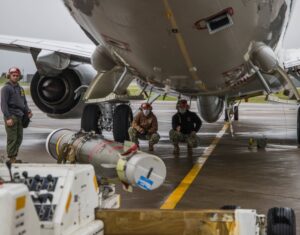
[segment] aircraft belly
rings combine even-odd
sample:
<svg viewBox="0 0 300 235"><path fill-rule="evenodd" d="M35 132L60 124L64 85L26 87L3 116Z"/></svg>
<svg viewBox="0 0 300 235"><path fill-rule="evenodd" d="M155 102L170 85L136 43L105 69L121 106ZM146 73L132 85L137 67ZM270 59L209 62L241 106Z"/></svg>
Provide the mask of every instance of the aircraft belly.
<svg viewBox="0 0 300 235"><path fill-rule="evenodd" d="M187 1L171 0L90 0L85 1L77 0L64 0L73 3L73 16L97 41L101 41L110 49L118 53L126 62L140 73L142 78L154 83L158 83L162 86L166 83L175 89L192 93L199 91L220 89L225 86L225 81L221 74L244 63L243 57L247 50L251 41L262 41L275 44L278 40L284 23L278 19L283 17L287 8L284 0L272 1L260 0L256 1L244 0L236 1L226 0L222 1L216 0ZM232 16L233 25L213 34L209 34L208 30L199 30L195 27L194 22L213 15L229 7L235 12ZM271 29L276 22L276 30Z"/></svg>
<svg viewBox="0 0 300 235"><path fill-rule="evenodd" d="M180 13L180 9L184 6L180 6L181 2L174 2L174 13L177 17L184 39L185 37L186 44L190 53L191 59L198 71L199 76L210 89L215 89L224 84L224 80L222 78L222 73L243 64L243 56L247 50L251 40L260 36L255 31L257 24L256 3L253 1L245 7L240 1L216 1L206 0L204 1L200 1L196 4L189 1L185 2L185 10L190 13L188 18L181 14ZM210 35L207 30L196 30L191 24L204 17L208 17L217 13L231 6L234 9L233 22L232 26L219 32Z"/></svg>

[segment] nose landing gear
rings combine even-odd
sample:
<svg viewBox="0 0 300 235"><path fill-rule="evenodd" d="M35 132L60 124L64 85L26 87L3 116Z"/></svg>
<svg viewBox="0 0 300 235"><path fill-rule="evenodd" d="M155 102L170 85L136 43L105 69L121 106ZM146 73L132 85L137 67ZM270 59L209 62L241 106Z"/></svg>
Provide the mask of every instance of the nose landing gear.
<svg viewBox="0 0 300 235"><path fill-rule="evenodd" d="M95 104L89 104L84 108L81 120L81 129L87 132L93 131L97 134L101 134L103 130L110 131L112 130L115 141L123 143L125 140L129 140L128 129L130 127L133 117L132 111L129 105L124 103L119 105L115 104L105 104L101 105Z"/></svg>

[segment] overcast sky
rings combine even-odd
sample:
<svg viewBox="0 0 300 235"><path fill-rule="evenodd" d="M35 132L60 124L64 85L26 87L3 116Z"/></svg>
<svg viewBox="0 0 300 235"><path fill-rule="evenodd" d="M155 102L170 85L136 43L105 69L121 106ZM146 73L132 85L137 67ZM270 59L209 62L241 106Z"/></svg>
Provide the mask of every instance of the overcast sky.
<svg viewBox="0 0 300 235"><path fill-rule="evenodd" d="M89 39L84 34L77 24L75 22L66 9L61 0L0 0L0 34L7 35L13 35L25 37L43 38L55 40L81 42L86 43L90 43ZM10 67L16 65L23 69L28 73L35 73L35 68L30 55L3 51L0 50L0 72L5 71Z"/></svg>
<svg viewBox="0 0 300 235"><path fill-rule="evenodd" d="M0 34L13 35L26 37L43 38L56 40L80 42L89 43L89 41L74 21L65 8L61 0L0 0ZM16 65L23 69L27 73L34 73L35 69L31 57L25 54L0 51L0 72L5 71L10 67ZM300 13L300 1L297 1L296 9L299 9L294 15L289 29L285 44L290 48L300 48L300 32L299 27Z"/></svg>

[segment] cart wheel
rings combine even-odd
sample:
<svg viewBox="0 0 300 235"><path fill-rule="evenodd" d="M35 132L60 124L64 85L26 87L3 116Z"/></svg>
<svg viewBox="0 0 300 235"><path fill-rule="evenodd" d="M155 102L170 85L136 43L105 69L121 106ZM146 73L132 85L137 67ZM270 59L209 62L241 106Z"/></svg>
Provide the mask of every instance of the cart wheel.
<svg viewBox="0 0 300 235"><path fill-rule="evenodd" d="M278 208L276 207L274 208L269 209L267 217L267 235L296 235L296 225L295 214L292 208Z"/></svg>

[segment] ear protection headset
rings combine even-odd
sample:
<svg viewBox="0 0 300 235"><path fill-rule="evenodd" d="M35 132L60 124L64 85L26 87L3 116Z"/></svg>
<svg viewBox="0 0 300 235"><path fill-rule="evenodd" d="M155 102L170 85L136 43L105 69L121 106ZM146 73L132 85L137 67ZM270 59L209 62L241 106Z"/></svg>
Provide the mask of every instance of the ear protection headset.
<svg viewBox="0 0 300 235"><path fill-rule="evenodd" d="M142 103L140 107L141 110L148 110L152 111L152 105L148 103Z"/></svg>
<svg viewBox="0 0 300 235"><path fill-rule="evenodd" d="M21 79L22 78L20 69L16 67L11 67L8 71L6 78L9 79L11 74L18 74L19 78L20 81Z"/></svg>
<svg viewBox="0 0 300 235"><path fill-rule="evenodd" d="M187 100L183 99L182 100L178 100L178 101L176 105L176 109L178 110L180 108L186 108L188 111L190 108L190 104L189 106Z"/></svg>

